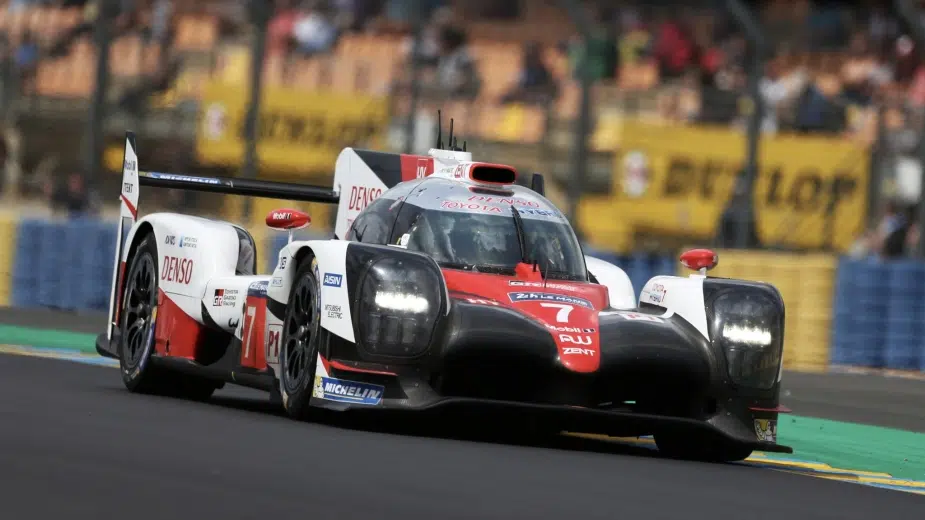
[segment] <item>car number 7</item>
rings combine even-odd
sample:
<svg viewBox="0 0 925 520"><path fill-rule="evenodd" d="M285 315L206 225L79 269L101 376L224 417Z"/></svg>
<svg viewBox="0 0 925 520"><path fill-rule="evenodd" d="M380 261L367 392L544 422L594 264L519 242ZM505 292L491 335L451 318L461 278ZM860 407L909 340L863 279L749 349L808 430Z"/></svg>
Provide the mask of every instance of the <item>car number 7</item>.
<svg viewBox="0 0 925 520"><path fill-rule="evenodd" d="M247 330L245 342L245 350L244 357L249 358L250 350L252 345L254 328L254 318L256 314L256 307L250 306L246 310L245 329Z"/></svg>
<svg viewBox="0 0 925 520"><path fill-rule="evenodd" d="M560 310L557 312L556 321L560 323L568 323L569 315L573 309L573 305L563 304L542 302L540 305L547 308L556 308Z"/></svg>

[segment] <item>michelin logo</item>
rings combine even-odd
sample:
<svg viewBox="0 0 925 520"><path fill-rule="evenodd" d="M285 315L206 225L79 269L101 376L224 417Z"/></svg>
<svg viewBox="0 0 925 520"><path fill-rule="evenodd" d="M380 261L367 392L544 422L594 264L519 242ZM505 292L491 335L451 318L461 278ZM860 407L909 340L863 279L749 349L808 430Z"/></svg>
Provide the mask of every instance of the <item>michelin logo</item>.
<svg viewBox="0 0 925 520"><path fill-rule="evenodd" d="M368 405L377 405L381 403L385 387L366 383L342 380L321 376L316 376L313 388L313 397L344 403Z"/></svg>
<svg viewBox="0 0 925 520"><path fill-rule="evenodd" d="M185 182L215 185L222 183L217 179L207 178L156 172L149 172L147 176L154 179L171 180Z"/></svg>
<svg viewBox="0 0 925 520"><path fill-rule="evenodd" d="M546 301L569 304L576 305L588 308L593 309L591 302L585 299L576 297L550 293L528 292L516 292L508 294L512 303L528 301Z"/></svg>

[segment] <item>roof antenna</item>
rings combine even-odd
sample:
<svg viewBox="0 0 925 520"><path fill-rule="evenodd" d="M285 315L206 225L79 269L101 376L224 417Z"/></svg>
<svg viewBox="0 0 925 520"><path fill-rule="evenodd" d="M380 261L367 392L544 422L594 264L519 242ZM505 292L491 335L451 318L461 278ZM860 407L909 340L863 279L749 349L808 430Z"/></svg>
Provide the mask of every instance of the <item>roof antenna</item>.
<svg viewBox="0 0 925 520"><path fill-rule="evenodd" d="M442 110L438 109L438 125L437 140L436 149L443 149L442 138L442 116L441 111Z"/></svg>
<svg viewBox="0 0 925 520"><path fill-rule="evenodd" d="M452 117L450 120L449 136L448 139L448 144L452 150L454 148L453 141L454 120Z"/></svg>
<svg viewBox="0 0 925 520"><path fill-rule="evenodd" d="M465 140L464 139L462 151L465 152L467 151L467 141Z"/></svg>

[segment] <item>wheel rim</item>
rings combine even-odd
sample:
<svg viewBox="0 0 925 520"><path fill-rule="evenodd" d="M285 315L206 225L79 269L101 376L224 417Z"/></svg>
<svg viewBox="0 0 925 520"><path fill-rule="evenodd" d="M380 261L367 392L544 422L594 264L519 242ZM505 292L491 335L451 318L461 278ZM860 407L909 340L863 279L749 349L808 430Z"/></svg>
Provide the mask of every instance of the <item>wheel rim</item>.
<svg viewBox="0 0 925 520"><path fill-rule="evenodd" d="M124 312L123 355L123 361L128 368L133 368L139 365L145 354L151 328L153 324L152 314L156 304L155 275L156 271L153 260L149 255L143 255L138 261L128 282Z"/></svg>
<svg viewBox="0 0 925 520"><path fill-rule="evenodd" d="M311 376L306 369L310 364L311 348L311 342L315 317L313 296L315 291L313 280L309 277L302 277L292 294L284 328L285 341L284 348L283 365L284 383L287 390L293 392L301 388L306 378Z"/></svg>

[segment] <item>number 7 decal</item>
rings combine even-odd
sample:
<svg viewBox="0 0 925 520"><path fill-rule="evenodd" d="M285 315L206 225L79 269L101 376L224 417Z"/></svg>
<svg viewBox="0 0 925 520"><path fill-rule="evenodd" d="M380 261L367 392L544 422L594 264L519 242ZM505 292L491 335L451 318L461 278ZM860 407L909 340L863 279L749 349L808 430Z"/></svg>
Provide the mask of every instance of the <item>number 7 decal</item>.
<svg viewBox="0 0 925 520"><path fill-rule="evenodd" d="M248 306L245 317L244 330L246 331L246 335L244 343L245 345L244 359L249 359L252 345L254 327L254 318L256 314L256 307Z"/></svg>
<svg viewBox="0 0 925 520"><path fill-rule="evenodd" d="M573 305L543 302L539 304L546 308L556 308L560 310L557 312L556 321L560 323L568 323L570 313L573 309Z"/></svg>

